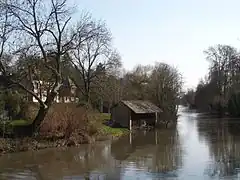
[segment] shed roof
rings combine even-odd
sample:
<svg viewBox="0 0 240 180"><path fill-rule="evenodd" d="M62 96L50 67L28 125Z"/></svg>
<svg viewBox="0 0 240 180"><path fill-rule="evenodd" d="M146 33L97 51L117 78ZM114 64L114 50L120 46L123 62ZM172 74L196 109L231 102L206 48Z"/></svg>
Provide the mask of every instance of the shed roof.
<svg viewBox="0 0 240 180"><path fill-rule="evenodd" d="M133 100L129 101L120 101L134 112L134 113L139 114L153 113L158 112L164 112L161 109L152 103L148 101L138 100Z"/></svg>

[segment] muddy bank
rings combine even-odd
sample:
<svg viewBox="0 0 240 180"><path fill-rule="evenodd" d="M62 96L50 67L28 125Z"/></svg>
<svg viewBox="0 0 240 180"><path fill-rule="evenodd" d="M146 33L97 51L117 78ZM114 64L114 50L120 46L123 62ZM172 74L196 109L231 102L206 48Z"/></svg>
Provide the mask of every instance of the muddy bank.
<svg viewBox="0 0 240 180"><path fill-rule="evenodd" d="M96 141L115 140L123 136L127 134L125 134L121 136L105 135L101 135L87 139L78 139L73 137L68 139L55 139L55 140L44 138L30 138L32 137L18 138L15 139L11 138L0 138L0 155L8 153L18 152L29 151L35 151L48 148L60 148L73 147L73 146L77 147L83 144L92 144L96 142Z"/></svg>

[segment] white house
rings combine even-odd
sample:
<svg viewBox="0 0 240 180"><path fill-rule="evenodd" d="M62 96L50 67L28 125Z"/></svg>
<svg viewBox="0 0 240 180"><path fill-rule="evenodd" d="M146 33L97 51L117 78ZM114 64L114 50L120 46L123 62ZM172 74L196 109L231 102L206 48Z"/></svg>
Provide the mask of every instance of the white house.
<svg viewBox="0 0 240 180"><path fill-rule="evenodd" d="M68 78L63 81L63 84L59 91L58 95L56 96L54 101L57 103L65 103L78 102L79 98L77 96L77 88L72 81ZM49 82L39 81L35 81L37 80L33 81L33 87L34 91L38 96L40 98L44 101L46 100L47 96L47 86L48 88L50 84ZM38 102L36 98L34 96L32 100L34 102Z"/></svg>

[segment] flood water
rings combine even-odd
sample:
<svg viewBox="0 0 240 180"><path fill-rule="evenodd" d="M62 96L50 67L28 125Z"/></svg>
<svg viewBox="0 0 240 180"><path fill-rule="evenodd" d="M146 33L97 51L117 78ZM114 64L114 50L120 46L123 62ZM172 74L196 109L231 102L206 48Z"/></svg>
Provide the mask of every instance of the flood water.
<svg viewBox="0 0 240 180"><path fill-rule="evenodd" d="M197 180L224 179L229 180L236 179L240 179L240 119L220 119L189 111L184 108L180 108L179 114L180 114L176 128L161 130L153 132L142 132L135 135L129 135L113 142L109 141L105 141L99 142L95 145L83 145L79 148L62 149L49 149L36 152L27 152L5 155L0 158L0 179L58 180L63 179L67 180L80 179L103 180L107 179L112 180L129 179L159 180L157 179L172 180Z"/></svg>

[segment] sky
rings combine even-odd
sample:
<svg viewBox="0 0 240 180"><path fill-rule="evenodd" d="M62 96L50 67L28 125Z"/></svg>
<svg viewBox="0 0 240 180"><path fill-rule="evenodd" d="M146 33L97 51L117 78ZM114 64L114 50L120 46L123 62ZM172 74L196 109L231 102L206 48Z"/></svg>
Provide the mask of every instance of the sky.
<svg viewBox="0 0 240 180"><path fill-rule="evenodd" d="M185 82L184 89L196 87L200 79L206 75L208 70L208 63L205 59L203 51L209 47L218 44L225 44L235 46L238 50L240 47L240 0L71 0L77 5L78 11L74 18L78 18L82 11L90 12L95 19L103 19L112 33L114 46L119 52L122 58L123 65L125 69L130 70L134 68L137 64L147 65L157 62L164 62L177 67L182 74Z"/></svg>

